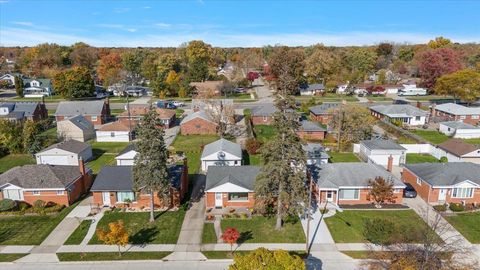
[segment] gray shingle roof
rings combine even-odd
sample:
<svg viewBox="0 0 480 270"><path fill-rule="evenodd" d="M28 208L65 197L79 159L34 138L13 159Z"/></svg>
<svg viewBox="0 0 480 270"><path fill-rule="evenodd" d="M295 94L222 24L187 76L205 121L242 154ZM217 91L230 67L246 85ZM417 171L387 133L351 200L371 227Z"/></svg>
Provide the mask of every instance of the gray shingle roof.
<svg viewBox="0 0 480 270"><path fill-rule="evenodd" d="M133 191L133 166L106 166L102 167L95 180L91 188L91 191ZM183 165L175 165L168 168L169 172L169 176L173 187L179 188L181 180L181 176L183 171Z"/></svg>
<svg viewBox="0 0 480 270"><path fill-rule="evenodd" d="M271 104L267 104L269 105L258 106L253 108L252 109L251 115L254 116L270 116L279 110L278 109L278 108Z"/></svg>
<svg viewBox="0 0 480 270"><path fill-rule="evenodd" d="M206 186L205 190L209 190L218 186L222 185L226 183L231 183L249 190L253 190L255 181L260 172L260 167L256 166L209 166L206 181Z"/></svg>
<svg viewBox="0 0 480 270"><path fill-rule="evenodd" d="M128 145L117 155L119 156L131 151L136 149L135 144L133 143Z"/></svg>
<svg viewBox="0 0 480 270"><path fill-rule="evenodd" d="M181 122L181 124L183 124L194 119L199 118L203 119L207 121L213 122L212 118L206 113L203 111L199 111L195 112L186 116Z"/></svg>
<svg viewBox="0 0 480 270"><path fill-rule="evenodd" d="M320 126L316 123L311 121L303 120L302 122L301 120L301 125L299 130L302 131L311 131L309 132L315 131L319 132L326 131L326 129Z"/></svg>
<svg viewBox="0 0 480 270"><path fill-rule="evenodd" d="M403 147L395 142L391 140L364 140L360 142L362 144L366 147L371 150L405 150L407 149Z"/></svg>
<svg viewBox="0 0 480 270"><path fill-rule="evenodd" d="M240 145L236 143L234 143L223 138L206 145L205 146L202 153L201 158L207 157L208 156L219 151L226 152L241 158L242 156L242 150Z"/></svg>
<svg viewBox="0 0 480 270"><path fill-rule="evenodd" d="M100 100L98 101L63 101L59 103L56 111L54 116L64 116L69 117L77 115L101 115L104 105L104 101Z"/></svg>
<svg viewBox="0 0 480 270"><path fill-rule="evenodd" d="M311 159L323 158L328 159L330 156L325 152L324 148L321 144L315 143L307 143L307 144L302 146L302 147L307 154L307 157Z"/></svg>
<svg viewBox="0 0 480 270"><path fill-rule="evenodd" d="M410 117L423 116L427 116L427 112L420 109L411 105L403 104L394 104L390 105L379 105L370 107L370 109L384 115L386 115L390 117Z"/></svg>
<svg viewBox="0 0 480 270"><path fill-rule="evenodd" d="M8 183L24 188L64 188L80 177L81 177L79 166L51 165L43 165L27 165L15 167L0 175L0 185Z"/></svg>
<svg viewBox="0 0 480 270"><path fill-rule="evenodd" d="M444 103L446 104L441 104L436 106L435 109L438 110L451 114L456 115L480 115L480 107L468 107L453 103Z"/></svg>
<svg viewBox="0 0 480 270"><path fill-rule="evenodd" d="M303 87L300 88L300 89L309 91L318 90L324 90L325 88L325 86L323 84L319 83L315 84L308 84L307 86Z"/></svg>
<svg viewBox="0 0 480 270"><path fill-rule="evenodd" d="M311 107L309 109L313 114L318 115L327 113L330 109L338 107L341 103L323 103L323 104Z"/></svg>
<svg viewBox="0 0 480 270"><path fill-rule="evenodd" d="M371 163L365 163L360 162L356 163L333 163L311 166L310 169L313 178L319 187L331 187L332 184L337 187L364 187L368 186L368 181L377 177L382 177L385 179L391 179L394 183L395 186L404 187L405 185L394 176L379 165Z"/></svg>
<svg viewBox="0 0 480 270"><path fill-rule="evenodd" d="M84 130L83 131L92 129L93 131L94 127L93 124L92 124L81 115L77 115L75 116L64 120L62 121L66 121L70 122L82 130Z"/></svg>
<svg viewBox="0 0 480 270"><path fill-rule="evenodd" d="M17 113L18 115L23 114L22 118L25 117L32 117L36 109L40 104L39 102L2 102L4 103L0 103L0 107L8 107L9 111Z"/></svg>
<svg viewBox="0 0 480 270"><path fill-rule="evenodd" d="M440 124L456 129L480 129L480 127L478 127L459 121L449 121L445 122L441 122Z"/></svg>
<svg viewBox="0 0 480 270"><path fill-rule="evenodd" d="M36 154L40 154L48 150L56 148L64 150L70 152L79 154L80 153L86 149L90 147L91 147L90 144L74 140L70 140L66 141L54 144L44 149L38 153Z"/></svg>
<svg viewBox="0 0 480 270"><path fill-rule="evenodd" d="M462 182L466 180L469 180L476 183L480 185L480 165L468 162L454 162L450 163L427 163L409 164L405 165L405 167L424 181L434 186L445 186L454 185Z"/></svg>
<svg viewBox="0 0 480 270"><path fill-rule="evenodd" d="M51 88L51 80L49 79L31 79L25 78L23 79L24 87L26 88L31 87L30 83L35 80L36 81L40 82L40 87L47 88Z"/></svg>

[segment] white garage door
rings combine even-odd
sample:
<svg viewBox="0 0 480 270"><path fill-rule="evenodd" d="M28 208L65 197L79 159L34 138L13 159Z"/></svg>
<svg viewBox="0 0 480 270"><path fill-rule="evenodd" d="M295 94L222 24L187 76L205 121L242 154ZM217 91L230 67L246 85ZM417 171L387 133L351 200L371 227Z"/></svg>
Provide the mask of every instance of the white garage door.
<svg viewBox="0 0 480 270"><path fill-rule="evenodd" d="M69 160L67 156L42 156L41 158L41 162L42 164L59 165L70 165L68 162Z"/></svg>

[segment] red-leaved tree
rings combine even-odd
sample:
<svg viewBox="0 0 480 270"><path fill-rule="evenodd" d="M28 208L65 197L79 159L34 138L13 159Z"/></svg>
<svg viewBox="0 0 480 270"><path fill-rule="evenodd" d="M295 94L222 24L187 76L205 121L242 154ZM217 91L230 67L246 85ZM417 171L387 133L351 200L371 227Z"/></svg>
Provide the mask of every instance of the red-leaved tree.
<svg viewBox="0 0 480 270"><path fill-rule="evenodd" d="M450 48L440 48L426 51L420 54L418 61L419 61L419 72L422 79L422 83L424 87L431 88L434 86L437 79L443 75L452 73L461 69L462 68L461 55L456 51Z"/></svg>
<svg viewBox="0 0 480 270"><path fill-rule="evenodd" d="M259 76L258 72L251 71L247 73L247 80L250 81L250 85L252 85L254 80L258 78L259 78Z"/></svg>
<svg viewBox="0 0 480 270"><path fill-rule="evenodd" d="M233 250L233 244L235 244L239 238L240 236L240 234L237 229L233 228L227 228L223 233L221 237L223 241L230 244L231 246L231 253Z"/></svg>

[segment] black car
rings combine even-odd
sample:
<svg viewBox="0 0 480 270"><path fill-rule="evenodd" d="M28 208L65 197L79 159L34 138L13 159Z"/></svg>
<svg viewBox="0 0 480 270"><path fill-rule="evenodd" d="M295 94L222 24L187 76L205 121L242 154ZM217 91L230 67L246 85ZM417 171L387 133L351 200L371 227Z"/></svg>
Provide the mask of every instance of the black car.
<svg viewBox="0 0 480 270"><path fill-rule="evenodd" d="M415 198L417 195L417 193L412 185L408 183L405 183L406 187L404 190L403 195L403 197L408 198Z"/></svg>

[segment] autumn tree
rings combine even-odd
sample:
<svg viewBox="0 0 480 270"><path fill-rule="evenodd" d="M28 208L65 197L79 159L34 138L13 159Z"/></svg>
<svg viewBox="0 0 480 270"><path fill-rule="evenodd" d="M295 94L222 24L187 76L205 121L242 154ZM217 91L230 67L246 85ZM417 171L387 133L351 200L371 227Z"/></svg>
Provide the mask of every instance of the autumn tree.
<svg viewBox="0 0 480 270"><path fill-rule="evenodd" d="M53 86L56 92L60 93L64 97L68 99L72 99L85 97L89 97L93 95L95 91L95 87L93 79L88 68L84 67L73 67L72 69L62 72L58 73L53 80Z"/></svg>
<svg viewBox="0 0 480 270"><path fill-rule="evenodd" d="M318 45L313 48L313 52L305 59L305 70L309 81L314 82L320 82L320 79L322 79L326 82L332 79L339 70L340 59L338 55L333 52L329 49L323 46Z"/></svg>
<svg viewBox="0 0 480 270"><path fill-rule="evenodd" d="M357 48L350 50L346 53L345 57L345 61L349 68L351 72L359 74L363 76L373 71L377 60L377 54L373 51L367 48Z"/></svg>
<svg viewBox="0 0 480 270"><path fill-rule="evenodd" d="M258 72L251 71L247 73L247 80L250 82L250 86L252 86L254 80L255 80L260 77L259 76Z"/></svg>
<svg viewBox="0 0 480 270"><path fill-rule="evenodd" d="M377 177L373 179L368 180L369 192L367 196L367 200L372 201L375 205L376 208L381 208L383 204L388 202L393 204L396 200L396 197L394 193L394 182L390 179L385 179L382 177Z"/></svg>
<svg viewBox="0 0 480 270"><path fill-rule="evenodd" d="M376 121L371 114L368 108L359 105L351 104L344 104L329 111L333 114L328 126L336 133L338 150L340 151L350 144L370 137L372 133L372 127Z"/></svg>
<svg viewBox="0 0 480 270"><path fill-rule="evenodd" d="M98 239L103 242L107 245L116 245L118 249L118 254L120 258L122 256L120 248L124 247L128 244L129 240L129 235L127 231L124 226L123 220L117 220L119 221L109 223L107 229L98 228L96 232Z"/></svg>
<svg viewBox="0 0 480 270"><path fill-rule="evenodd" d="M70 60L71 61L73 65L87 67L91 71L94 67L98 59L98 56L97 49L86 44L82 42L78 42L72 46L72 51L69 56Z"/></svg>
<svg viewBox="0 0 480 270"><path fill-rule="evenodd" d="M391 43L387 43L383 42L378 45L376 49L376 52L378 56L390 57L393 53L393 46Z"/></svg>
<svg viewBox="0 0 480 270"><path fill-rule="evenodd" d="M168 87L168 94L171 96L176 96L179 90L180 86L180 82L181 78L180 74L179 74L173 70L171 70L167 75L165 82Z"/></svg>
<svg viewBox="0 0 480 270"><path fill-rule="evenodd" d="M26 153L34 154L41 150L42 146L41 139L41 137L36 135L40 134L38 125L34 121L28 120L23 123L22 134L22 142L23 148Z"/></svg>
<svg viewBox="0 0 480 270"><path fill-rule="evenodd" d="M233 250L233 244L237 243L238 238L239 240L240 234L237 229L233 228L226 228L222 235L221 234L221 239L225 242L231 245L231 253Z"/></svg>
<svg viewBox="0 0 480 270"><path fill-rule="evenodd" d="M14 154L19 153L23 153L23 142L22 135L23 127L21 122L17 122L0 119L0 149L7 149L8 152Z"/></svg>
<svg viewBox="0 0 480 270"><path fill-rule="evenodd" d="M123 71L122 59L118 53L111 53L101 57L99 61L99 65L97 67L97 72L98 78L102 81L104 86L109 86L116 83L120 81L122 77L122 69Z"/></svg>
<svg viewBox="0 0 480 270"><path fill-rule="evenodd" d="M127 78L130 84L134 85L138 83L140 79L141 69L142 64L144 57L145 59L146 52L140 49L133 49L135 50L130 50L125 52L121 55L123 68L127 71Z"/></svg>
<svg viewBox="0 0 480 270"><path fill-rule="evenodd" d="M443 75L455 72L462 68L462 64L459 53L454 50L450 48L438 48L440 49L429 50L424 52L419 55L418 60L418 65L420 76L422 79L422 83L425 87L430 88L434 86L437 79Z"/></svg>
<svg viewBox="0 0 480 270"><path fill-rule="evenodd" d="M477 100L480 95L480 72L477 72L471 69L464 69L450 74L444 75L437 80L434 89L434 93L440 95L449 95L453 96L454 100L459 98L467 102L473 102Z"/></svg>
<svg viewBox="0 0 480 270"><path fill-rule="evenodd" d="M24 84L23 79L19 76L15 76L14 78L15 88L17 96L22 97L24 97Z"/></svg>
<svg viewBox="0 0 480 270"><path fill-rule="evenodd" d="M233 127L233 125L235 122L235 109L233 104L226 104L221 100L209 99L205 99L203 102L205 106L204 107L205 112L216 125L217 127L216 133L217 131L218 136L223 137L227 132L229 126Z"/></svg>
<svg viewBox="0 0 480 270"><path fill-rule="evenodd" d="M169 181L167 165L168 153L164 140L164 131L161 127L162 123L158 116L157 111L151 108L137 127L137 138L136 147L138 154L135 156L133 170L133 181L134 189L138 192L146 193L150 195L150 222L154 222L154 200L155 196L160 197L167 206L169 202L169 190L171 186Z"/></svg>
<svg viewBox="0 0 480 270"><path fill-rule="evenodd" d="M18 61L22 68L23 73L31 75L41 76L44 69L55 69L59 70L63 66L69 63L69 49L63 46L56 44L43 43L31 48L27 48L22 55Z"/></svg>
<svg viewBox="0 0 480 270"><path fill-rule="evenodd" d="M211 45L207 44L202 41L198 40L194 40L189 42L186 48L186 55L188 63L188 77L190 82L195 81L204 81L208 79L208 73L209 64L212 58L212 50Z"/></svg>
<svg viewBox="0 0 480 270"><path fill-rule="evenodd" d="M280 47L277 47L271 55L268 62L269 62L270 71L274 78L277 87L277 91L285 93L289 95L293 95L297 94L301 85L305 82L305 78L303 77L304 69L304 54L300 51L284 46Z"/></svg>
<svg viewBox="0 0 480 270"><path fill-rule="evenodd" d="M267 249L263 248L259 248L244 255L238 254L234 256L233 264L229 266L228 270L249 270L253 269L258 270L282 269L291 270L305 270L306 268L304 261L297 255L291 255L288 251L282 250L275 250L271 251Z"/></svg>
<svg viewBox="0 0 480 270"><path fill-rule="evenodd" d="M452 43L450 39L439 36L441 37L437 37L433 40L430 40L427 45L429 47L433 49L436 49L446 47L450 45Z"/></svg>

